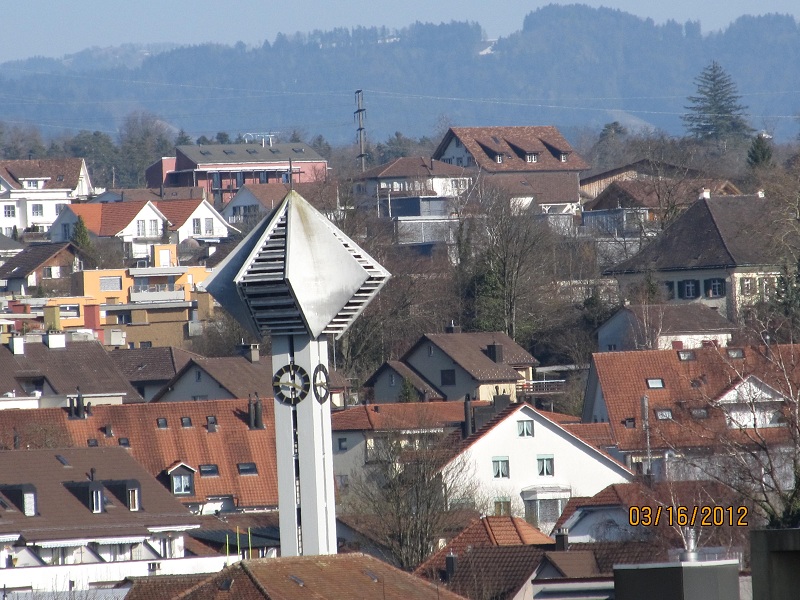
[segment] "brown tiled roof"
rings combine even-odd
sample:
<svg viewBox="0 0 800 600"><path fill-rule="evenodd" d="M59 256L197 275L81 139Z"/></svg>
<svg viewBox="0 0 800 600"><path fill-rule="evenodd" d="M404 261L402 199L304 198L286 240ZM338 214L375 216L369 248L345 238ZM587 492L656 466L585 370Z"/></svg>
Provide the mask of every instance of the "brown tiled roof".
<svg viewBox="0 0 800 600"><path fill-rule="evenodd" d="M334 412L332 416L332 430L337 431L359 431L372 430L376 431L396 429L409 429L425 427L438 427L463 423L464 419L464 402L454 401L436 401L432 402L397 403L361 405ZM472 402L472 406L488 406L491 402L485 401Z"/></svg>
<svg viewBox="0 0 800 600"><path fill-rule="evenodd" d="M755 266L779 266L792 249L797 250L800 243L797 233L791 225L794 221L785 203L755 196L733 196L697 200L656 238L633 257L607 270L606 274L637 273L652 271L667 271ZM757 238L760 243L752 243Z"/></svg>
<svg viewBox="0 0 800 600"><path fill-rule="evenodd" d="M535 172L558 171L578 171L587 169L588 165L575 152L555 126L512 126L510 127L454 127L447 132L432 158L440 158L453 137L458 138L482 170L490 173L524 171ZM534 163L528 163L525 155L529 152L539 152L538 160ZM495 156L499 151L504 155L503 163L497 164ZM569 153L568 162L561 162L560 155L561 151Z"/></svg>
<svg viewBox="0 0 800 600"><path fill-rule="evenodd" d="M177 527L198 525L198 521L176 499L121 448L67 448L20 451L0 453L0 491L5 497L5 504L10 507L14 505L9 487L32 483L36 492L36 517L27 517L22 510L3 510L0 525L0 534L20 533L27 543L41 541L76 538L81 539L141 535L147 536L149 527L173 526ZM127 510L126 498L121 498L109 483L135 479L141 487L140 511ZM89 505L88 474L94 472L94 480L104 483L107 497L114 506L95 514ZM70 483L79 485L81 489L71 489Z"/></svg>
<svg viewBox="0 0 800 600"><path fill-rule="evenodd" d="M380 598L384 600L464 600L461 596L398 569L373 557L357 553L323 556L288 557L240 561L195 584L190 578L183 590L178 590L177 578L171 577L162 584L159 577L136 578L126 600L168 600L180 598L188 600L230 597L239 600L362 600L366 598Z"/></svg>
<svg viewBox="0 0 800 600"><path fill-rule="evenodd" d="M471 171L465 171L463 167L456 166L437 160L414 156L398 158L388 163L374 167L359 175L357 179L361 180L387 178L408 178L459 177L466 177L471 175Z"/></svg>
<svg viewBox="0 0 800 600"><path fill-rule="evenodd" d="M655 350L597 353L592 356L593 368L596 372L605 403L613 438L621 451L641 451L646 445L641 419L641 398L647 395L650 409L651 447L658 451L673 448L696 448L717 446L720 436L746 443L750 440L748 430L728 428L723 410L713 402L748 377L753 376L783 394L789 381L795 390L800 381L800 346L771 346L768 356L764 348L750 347L731 350L744 352L744 358L731 358L728 353L730 348L703 347L689 351ZM759 429L759 435L772 442L786 441L787 427L773 427ZM671 409L672 419L660 420L654 417L658 409ZM649 388L647 379L663 379L663 388ZM635 419L633 428L624 426L627 419ZM708 412L700 415L698 409L703 409ZM682 361L681 356L692 358Z"/></svg>
<svg viewBox="0 0 800 600"><path fill-rule="evenodd" d="M620 311L626 311L632 314L641 325L650 324L663 334L695 333L702 332L734 332L736 326L709 306L697 303L686 304L629 305L621 308Z"/></svg>
<svg viewBox="0 0 800 600"><path fill-rule="evenodd" d="M122 349L113 350L109 355L121 373L127 378L129 382L168 381L193 358L203 358L198 355L180 348L172 347L154 347L150 348Z"/></svg>
<svg viewBox="0 0 800 600"><path fill-rule="evenodd" d="M576 203L579 199L579 190L577 172L561 172L507 173L500 173L484 177L483 182L485 186L498 188L515 197L533 197L537 203Z"/></svg>
<svg viewBox="0 0 800 600"><path fill-rule="evenodd" d="M612 435L611 428L609 423L561 423L564 429L587 442L593 446L603 451L615 445L614 439Z"/></svg>
<svg viewBox="0 0 800 600"><path fill-rule="evenodd" d="M44 189L68 189L73 190L78 187L83 159L79 158L50 158L46 159L14 160L0 160L0 175L16 188L20 189L19 179L49 177L50 179L44 183Z"/></svg>
<svg viewBox="0 0 800 600"><path fill-rule="evenodd" d="M293 189L306 199L315 207L321 210L336 208L338 196L338 181L332 181L285 184L281 183L251 184L245 184L242 189L247 189L261 204L267 213L277 207L286 195Z"/></svg>
<svg viewBox="0 0 800 600"><path fill-rule="evenodd" d="M600 572L593 552L569 549L568 551L550 551L545 553L545 559L554 567L566 578L586 578L599 576Z"/></svg>
<svg viewBox="0 0 800 600"><path fill-rule="evenodd" d="M470 548L482 548L496 546L543 545L551 545L555 541L522 519L508 516L486 516L475 520L443 547L424 562L415 570L416 574L431 577L438 577L440 571L445 568L445 557L451 553L461 556Z"/></svg>
<svg viewBox="0 0 800 600"><path fill-rule="evenodd" d="M272 371L271 356L261 356L258 362L252 362L242 356L205 358L196 356L190 358L175 375L170 383L151 400L156 403L165 395L174 384L194 367L199 367L217 382L221 388L227 390L231 398L244 398L257 393L263 398L272 397Z"/></svg>
<svg viewBox="0 0 800 600"><path fill-rule="evenodd" d="M622 564L639 564L659 562L665 562L667 558L667 551L664 545L645 542L628 541L624 542L610 542L580 543L570 544L570 550L593 552L600 574L613 574L613 565Z"/></svg>
<svg viewBox="0 0 800 600"><path fill-rule="evenodd" d="M512 366L535 366L539 362L508 336L499 332L474 332L464 333L425 334L404 356L409 356L419 345L429 342L435 345L476 380L482 382L514 382L522 378ZM489 344L499 344L503 345L504 363L496 363L486 354Z"/></svg>
<svg viewBox="0 0 800 600"><path fill-rule="evenodd" d="M69 253L70 259L76 255L78 251L77 248L70 243L46 243L42 244L31 244L5 262L0 267L0 278L4 279L23 278L34 272L52 258L61 253Z"/></svg>
<svg viewBox="0 0 800 600"><path fill-rule="evenodd" d="M144 577L132 577L127 580L131 583L131 587L125 596L125 600L165 600L175 598L184 592L209 579L209 574L194 574L190 575L164 575ZM255 596L256 600L261 600L264 596ZM239 596L245 600L250 600L243 596Z"/></svg>
<svg viewBox="0 0 800 600"><path fill-rule="evenodd" d="M88 230L95 235L102 237L111 237L116 235L132 222L147 203L145 200L136 202L125 202L90 204L70 204L68 210L72 211L75 215L82 218Z"/></svg>
<svg viewBox="0 0 800 600"><path fill-rule="evenodd" d="M456 557L456 568L454 576L448 584L448 588L469 598L491 598L495 600L504 600L513 598L531 577L545 556L545 550L539 547L514 545L499 547L477 547L469 549Z"/></svg>
<svg viewBox="0 0 800 600"><path fill-rule="evenodd" d="M241 507L277 507L277 483L273 403L271 399L263 402L264 430L250 430L248 426L248 404L246 400L201 401L92 406L92 415L84 419L69 419L67 409L0 410L0 447L12 449L15 429L20 447L63 446L86 447L88 439L95 439L101 448L119 446L120 438L128 438L131 455L154 477L163 479L165 470L177 460L197 469L200 464L218 464L219 477L195 476L195 495L182 497L184 502L203 502L207 497L232 495ZM238 476L237 463L255 462L258 475ZM216 416L218 424L216 433L208 432L207 416ZM166 419L167 428L159 428L156 421L160 418ZM111 424L113 437L106 437L104 427ZM191 427L182 426L182 417L191 419Z"/></svg>
<svg viewBox="0 0 800 600"><path fill-rule="evenodd" d="M98 341L67 341L65 348L50 349L42 342L26 342L24 346L24 354L15 356L7 346L0 346L0 394L16 391L16 395L23 395L21 381L43 377L57 395L75 394L77 387L85 394L122 393L124 402L142 402L141 397L117 368L107 352Z"/></svg>
<svg viewBox="0 0 800 600"><path fill-rule="evenodd" d="M581 420L579 416L556 412L540 410L539 412L550 420L559 424L563 426L567 424L580 423Z"/></svg>
<svg viewBox="0 0 800 600"><path fill-rule="evenodd" d="M199 199L188 199L161 201L153 202L157 209L166 217L170 224L169 231L176 231L188 220L201 204L205 201L201 198Z"/></svg>
<svg viewBox="0 0 800 600"><path fill-rule="evenodd" d="M651 179L629 179L614 181L593 200L585 206L585 210L598 210L622 208L648 208L657 209L666 207L667 202L685 208L697 200L704 190L709 190L712 195L739 195L739 190L727 180L703 179L663 180L655 181Z"/></svg>

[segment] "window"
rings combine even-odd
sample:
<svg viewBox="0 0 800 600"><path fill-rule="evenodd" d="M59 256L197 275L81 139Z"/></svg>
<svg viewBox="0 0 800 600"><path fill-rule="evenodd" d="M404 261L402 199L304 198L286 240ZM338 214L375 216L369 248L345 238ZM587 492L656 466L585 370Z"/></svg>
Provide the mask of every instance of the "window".
<svg viewBox="0 0 800 600"><path fill-rule="evenodd" d="M615 344L608 344L607 347L607 351L616 351L617 349L617 345Z"/></svg>
<svg viewBox="0 0 800 600"><path fill-rule="evenodd" d="M756 290L755 279L751 277L747 277L740 280L740 284L741 294L744 296L751 296L755 294Z"/></svg>
<svg viewBox="0 0 800 600"><path fill-rule="evenodd" d="M537 468L539 476L554 476L554 457L550 455L541 455L537 457Z"/></svg>
<svg viewBox="0 0 800 600"><path fill-rule="evenodd" d="M704 281L704 283L706 296L710 298L717 298L726 296L725 281L723 278L713 278Z"/></svg>
<svg viewBox="0 0 800 600"><path fill-rule="evenodd" d="M141 341L139 345L140 348L152 348L152 341Z"/></svg>
<svg viewBox="0 0 800 600"><path fill-rule="evenodd" d="M526 156L526 161L529 163L534 163L538 162L538 154L534 153L527 153Z"/></svg>
<svg viewBox="0 0 800 600"><path fill-rule="evenodd" d="M95 438L91 438L87 440L87 443L88 447L98 447L98 440Z"/></svg>
<svg viewBox="0 0 800 600"><path fill-rule="evenodd" d="M244 183L244 175L242 172L238 172L235 174L236 186L237 188L241 188Z"/></svg>
<svg viewBox="0 0 800 600"><path fill-rule="evenodd" d="M744 350L741 348L728 348L727 353L728 357L734 359L744 359Z"/></svg>
<svg viewBox="0 0 800 600"><path fill-rule="evenodd" d="M196 369L195 372L195 382L200 382L202 379L202 372L200 369Z"/></svg>
<svg viewBox="0 0 800 600"><path fill-rule="evenodd" d="M196 401L204 401L209 399L207 394L205 395L192 395L191 400Z"/></svg>
<svg viewBox="0 0 800 600"><path fill-rule="evenodd" d="M664 389L664 383L663 379L659 378L648 378L646 381L647 388L652 389Z"/></svg>
<svg viewBox="0 0 800 600"><path fill-rule="evenodd" d="M338 439L338 450L341 451L347 451L348 447L347 440L347 438L341 437L339 438Z"/></svg>
<svg viewBox="0 0 800 600"><path fill-rule="evenodd" d="M157 418L157 427L160 429L165 429L168 427L168 423L166 418L160 417L161 418Z"/></svg>
<svg viewBox="0 0 800 600"><path fill-rule="evenodd" d="M71 232L72 228L71 224L67 223L63 223L62 226L62 237L65 239L70 239L71 237Z"/></svg>
<svg viewBox="0 0 800 600"><path fill-rule="evenodd" d="M192 421L190 417L189 417L183 416L185 417L181 417L181 423L182 427L187 428L193 427L192 426Z"/></svg>
<svg viewBox="0 0 800 600"><path fill-rule="evenodd" d="M117 314L117 324L132 324L132 315L131 311L122 311Z"/></svg>
<svg viewBox="0 0 800 600"><path fill-rule="evenodd" d="M454 369L443 369L440 374L441 378L441 386L454 386L456 383L456 377Z"/></svg>
<svg viewBox="0 0 800 600"><path fill-rule="evenodd" d="M260 171L259 174L259 183L267 183L267 172L265 171Z"/></svg>
<svg viewBox="0 0 800 600"><path fill-rule="evenodd" d="M502 164L503 162L503 155L499 153L496 156L496 161L498 164Z"/></svg>
<svg viewBox="0 0 800 600"><path fill-rule="evenodd" d="M206 218L205 221L205 234L208 235L213 235L214 232L213 227L213 219L211 218Z"/></svg>
<svg viewBox="0 0 800 600"><path fill-rule="evenodd" d="M250 462L248 463L238 463L237 467L239 475L257 475L258 473L257 468L255 463Z"/></svg>
<svg viewBox="0 0 800 600"><path fill-rule="evenodd" d="M139 511L139 488L132 488L128 490L128 506L130 511Z"/></svg>
<svg viewBox="0 0 800 600"><path fill-rule="evenodd" d="M428 347L428 356L431 357L433 356L433 347L434 346L430 345Z"/></svg>
<svg viewBox="0 0 800 600"><path fill-rule="evenodd" d="M208 416L207 417L207 425L209 426L214 425L218 425L218 421L216 416L214 415L210 415Z"/></svg>
<svg viewBox="0 0 800 600"><path fill-rule="evenodd" d="M217 464L199 464L199 470L201 477L214 477L219 476L219 470Z"/></svg>
<svg viewBox="0 0 800 600"><path fill-rule="evenodd" d="M705 408L694 408L690 410L691 416L696 419L706 419L708 416L708 410Z"/></svg>
<svg viewBox="0 0 800 600"><path fill-rule="evenodd" d="M627 429L631 429L635 428L636 424L636 419L634 418L627 418L622 421L623 426Z"/></svg>
<svg viewBox="0 0 800 600"><path fill-rule="evenodd" d="M52 279L60 277L60 267L56 266L43 267L43 279Z"/></svg>
<svg viewBox="0 0 800 600"><path fill-rule="evenodd" d="M506 499L496 499L494 502L494 516L511 516L511 504L510 500Z"/></svg>
<svg viewBox="0 0 800 600"><path fill-rule="evenodd" d="M518 436L521 437L533 437L533 420L522 420L517 422Z"/></svg>
<svg viewBox="0 0 800 600"><path fill-rule="evenodd" d="M104 501L102 489L93 489L91 499L92 497L92 513L102 513L103 509Z"/></svg>
<svg viewBox="0 0 800 600"><path fill-rule="evenodd" d="M130 443L129 438L125 437L121 437L120 439L119 437L119 446L123 447L128 448L130 447Z"/></svg>
<svg viewBox="0 0 800 600"><path fill-rule="evenodd" d="M172 474L172 482L173 494L180 495L192 494L192 474Z"/></svg>
<svg viewBox="0 0 800 600"><path fill-rule="evenodd" d="M155 237L159 236L159 225L157 219L151 219L149 222L149 233L150 237Z"/></svg>
<svg viewBox="0 0 800 600"><path fill-rule="evenodd" d="M100 277L99 285L101 291L122 291L122 277Z"/></svg>
<svg viewBox="0 0 800 600"><path fill-rule="evenodd" d="M560 155L560 161L563 163L567 162L568 154L563 152Z"/></svg>
<svg viewBox="0 0 800 600"><path fill-rule="evenodd" d="M67 205L68 204L57 204L56 203L55 208L56 215L60 215L61 213Z"/></svg>
<svg viewBox="0 0 800 600"><path fill-rule="evenodd" d="M4 216L7 217L15 217L15 205L6 204L5 206L4 204Z"/></svg>
<svg viewBox="0 0 800 600"><path fill-rule="evenodd" d="M4 230L4 235L7 237L13 237L13 227L5 227Z"/></svg>
<svg viewBox="0 0 800 600"><path fill-rule="evenodd" d="M655 409L655 413L657 420L672 420L672 413L671 409Z"/></svg>
<svg viewBox="0 0 800 600"><path fill-rule="evenodd" d="M699 280L683 280L678 282L678 297L684 299L695 299L699 297Z"/></svg>
<svg viewBox="0 0 800 600"><path fill-rule="evenodd" d="M221 178L220 173L216 172L211 174L212 188L213 189L219 189L221 186Z"/></svg>
<svg viewBox="0 0 800 600"><path fill-rule="evenodd" d="M146 236L146 221L142 219L143 220L138 220L136 221L137 227L137 236L142 237Z"/></svg>
<svg viewBox="0 0 800 600"><path fill-rule="evenodd" d="M493 472L494 478L509 478L509 461L508 457L493 457L492 462Z"/></svg>
<svg viewBox="0 0 800 600"><path fill-rule="evenodd" d="M347 489L349 486L349 475L336 475L335 478L336 486L340 489Z"/></svg>
<svg viewBox="0 0 800 600"><path fill-rule="evenodd" d="M691 350L678 350L678 357L680 361L691 361L696 359L695 351Z"/></svg>
<svg viewBox="0 0 800 600"><path fill-rule="evenodd" d="M31 208L31 212L32 216L37 217L43 217L44 215L43 204L32 204Z"/></svg>
<svg viewBox="0 0 800 600"><path fill-rule="evenodd" d="M396 386L396 377L394 373L391 373L389 377L389 386L392 387Z"/></svg>
<svg viewBox="0 0 800 600"><path fill-rule="evenodd" d="M201 219L197 218L193 218L195 219L192 219L193 233L195 235L200 235L201 233Z"/></svg>
<svg viewBox="0 0 800 600"><path fill-rule="evenodd" d="M675 300L675 283L671 281L668 281L664 283L666 294L666 300Z"/></svg>

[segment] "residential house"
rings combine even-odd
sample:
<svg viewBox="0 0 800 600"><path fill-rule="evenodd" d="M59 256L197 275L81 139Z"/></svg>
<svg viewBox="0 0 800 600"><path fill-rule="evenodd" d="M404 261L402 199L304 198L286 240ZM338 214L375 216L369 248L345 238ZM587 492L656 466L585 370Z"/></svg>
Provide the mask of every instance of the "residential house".
<svg viewBox="0 0 800 600"><path fill-rule="evenodd" d="M203 187L216 208L221 208L230 201L243 185L255 183L289 183L290 179L296 183L325 180L327 176L327 161L304 142L263 145L256 144L194 145L176 146L176 157L163 157L148 168L145 174L148 188L198 186Z"/></svg>
<svg viewBox="0 0 800 600"><path fill-rule="evenodd" d="M544 532L550 532L569 498L575 495L592 495L612 483L623 483L632 479L633 474L622 464L571 432L543 411L538 411L526 403L511 404L482 426L466 437L456 449L454 458L444 466L443 473L452 464L462 461L475 465L475 479L479 489L492 500L495 515L524 514L527 521L535 525Z"/></svg>
<svg viewBox="0 0 800 600"><path fill-rule="evenodd" d="M10 258L14 256L24 249L25 245L15 240L11 237L0 234L0 265L1 265Z"/></svg>
<svg viewBox="0 0 800 600"><path fill-rule="evenodd" d="M81 253L77 247L67 241L59 243L31 244L4 262L0 267L0 291L21 296L32 295L39 287L44 292L55 293L68 291L71 273L82 270Z"/></svg>
<svg viewBox="0 0 800 600"><path fill-rule="evenodd" d="M391 217L395 212L399 214L408 213L410 208L404 208L405 204L395 205L392 209L392 201L401 198L417 198L421 211L415 216L450 213L436 208L432 205L425 206L421 204L421 199L427 197L438 198L442 200L452 199L460 196L468 190L472 182L472 172L442 161L420 157L400 157L386 164L375 167L357 176L355 180L354 190L356 194L375 199L379 203L383 216Z"/></svg>
<svg viewBox="0 0 800 600"><path fill-rule="evenodd" d="M69 409L55 408L21 411L0 411L0 442L4 448L36 448L50 446L102 449L112 447L122 447L183 504L196 514L212 514L216 512L276 510L278 501L273 401L254 403L247 400L209 401L85 406L82 412L77 405Z"/></svg>
<svg viewBox="0 0 800 600"><path fill-rule="evenodd" d="M655 304L651 305L630 305L622 307L597 329L598 347L601 352L646 349L695 348L711 344L723 347L728 345L736 327L716 310L701 304L676 305L666 304Z"/></svg>
<svg viewBox="0 0 800 600"><path fill-rule="evenodd" d="M445 334L425 334L400 359L401 366L396 362L383 364L364 384L372 389L375 402L396 402L406 379L424 397L451 400L462 400L467 397L478 400L488 400L498 393L507 394L513 399L517 399L517 388L533 378L533 370L539 362L503 332L482 332L462 333L458 327L449 327Z"/></svg>
<svg viewBox="0 0 800 600"><path fill-rule="evenodd" d="M191 357L166 385L152 397L152 402L164 402L235 399L259 395L265 398L271 397L273 392L273 374L271 358L259 356L258 344L246 346L245 356L206 358L195 356Z"/></svg>
<svg viewBox="0 0 800 600"><path fill-rule="evenodd" d="M579 173L589 168L587 164L572 148L556 127L548 126L516 126L512 127L455 127L448 130L434 153L433 158L452 165L473 168L480 171L485 183L508 190L519 204L538 205L542 213L558 213L575 214L580 207L579 184Z"/></svg>
<svg viewBox="0 0 800 600"><path fill-rule="evenodd" d="M734 457L757 440L761 447L778 447L790 443L791 432L783 412L800 375L796 367L798 354L797 346L741 347L717 347L713 345L694 349L670 350L643 350L631 352L607 352L593 354L586 389L582 419L583 423L608 423L616 450L631 469L663 479L708 479L724 467L725 457Z"/></svg>
<svg viewBox="0 0 800 600"><path fill-rule="evenodd" d="M334 180L323 180L300 183L252 183L244 184L228 203L219 211L222 216L229 224L237 224L254 225L277 207L291 190L295 190L315 207L330 218L339 215L342 209L339 199L338 182Z"/></svg>
<svg viewBox="0 0 800 600"><path fill-rule="evenodd" d="M0 214L0 232L11 238L16 228L20 236L25 231L47 232L63 209L74 201L84 201L94 193L85 162L82 158L6 160L0 161L0 204L2 208Z"/></svg>
<svg viewBox="0 0 800 600"><path fill-rule="evenodd" d="M745 308L769 297L774 289L783 264L794 261L790 257L800 244L796 231L792 229L793 218L784 203L757 196L734 196L730 197L702 198L694 203L652 242L632 257L606 270L604 274L616 277L623 297L630 297L647 277L661 285L662 296L667 302L680 304L699 303L718 309L721 314L733 321L741 319Z"/></svg>
<svg viewBox="0 0 800 600"><path fill-rule="evenodd" d="M147 188L130 188L108 189L90 199L88 202L95 203L127 202L134 201L150 201L155 203L159 201L170 200L184 200L207 199L206 191L204 187L194 186L195 187Z"/></svg>
<svg viewBox="0 0 800 600"><path fill-rule="evenodd" d="M165 600L181 598L187 600L205 599L218 596L222 593L232 594L237 598L273 600L279 598L283 600L361 600L365 598L381 598L385 600L464 600L463 597L430 582L398 569L378 559L359 553L337 554L339 555L291 557L241 561L200 582L193 578L181 579L171 577L162 582L159 577L135 579L125 600L149 600L155 597Z"/></svg>
<svg viewBox="0 0 800 600"><path fill-rule="evenodd" d="M194 240L205 243L216 243L229 236L230 231L238 231L227 223L208 201L201 199L189 199L183 200L172 199L157 201L155 204L159 211L166 217L169 222L170 239L176 243L182 243L188 240Z"/></svg>
<svg viewBox="0 0 800 600"><path fill-rule="evenodd" d="M7 346L0 346L0 408L30 408L66 406L78 397L78 388L84 400L93 404L114 404L142 402L142 398L121 373L102 346L97 341L67 341L64 332L47 332L39 341L31 341L31 337L18 335L11 338Z"/></svg>
<svg viewBox="0 0 800 600"><path fill-rule="evenodd" d="M117 368L144 399L148 402L193 358L200 358L195 354L177 347L158 347L127 349L117 349L109 353Z"/></svg>
<svg viewBox="0 0 800 600"><path fill-rule="evenodd" d="M132 458L124 448L64 448L4 452L0 458L0 507L1 512L0 533L4 546L0 551L0 571L4 589L48 593L84 590L118 584L132 576L191 573L214 573L224 566L225 557L190 558L183 547L186 531L199 527L198 518L193 516Z"/></svg>

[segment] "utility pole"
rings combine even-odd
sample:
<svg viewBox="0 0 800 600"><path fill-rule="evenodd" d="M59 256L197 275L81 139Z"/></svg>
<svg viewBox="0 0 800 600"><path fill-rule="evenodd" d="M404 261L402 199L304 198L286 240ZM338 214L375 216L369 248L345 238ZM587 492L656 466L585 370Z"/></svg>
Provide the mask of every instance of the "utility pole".
<svg viewBox="0 0 800 600"><path fill-rule="evenodd" d="M355 120L358 124L357 133L357 139L359 146L359 153L356 158L360 160L361 170L363 173L366 169L366 165L365 161L366 157L365 146L366 142L364 122L366 113L366 110L363 106L363 90L360 89L355 91L355 97L357 109L354 113Z"/></svg>

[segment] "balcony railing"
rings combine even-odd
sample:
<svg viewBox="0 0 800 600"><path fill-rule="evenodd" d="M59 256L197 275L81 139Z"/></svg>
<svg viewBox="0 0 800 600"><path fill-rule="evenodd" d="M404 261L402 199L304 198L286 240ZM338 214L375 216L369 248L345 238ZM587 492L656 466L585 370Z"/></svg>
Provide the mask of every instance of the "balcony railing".
<svg viewBox="0 0 800 600"><path fill-rule="evenodd" d="M162 284L135 285L131 287L130 294L130 298L132 302L140 301L151 302L155 301L178 300L183 300L185 296L184 289L184 285L163 283Z"/></svg>
<svg viewBox="0 0 800 600"><path fill-rule="evenodd" d="M563 393L566 388L566 380L560 379L558 380L529 380L522 382L517 385L517 394L529 395L540 394L548 394Z"/></svg>

